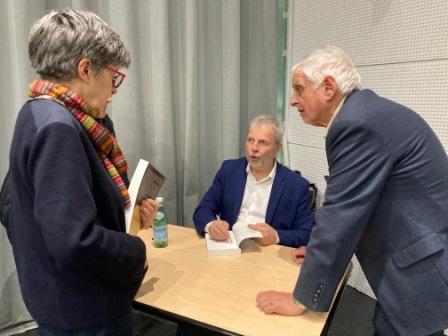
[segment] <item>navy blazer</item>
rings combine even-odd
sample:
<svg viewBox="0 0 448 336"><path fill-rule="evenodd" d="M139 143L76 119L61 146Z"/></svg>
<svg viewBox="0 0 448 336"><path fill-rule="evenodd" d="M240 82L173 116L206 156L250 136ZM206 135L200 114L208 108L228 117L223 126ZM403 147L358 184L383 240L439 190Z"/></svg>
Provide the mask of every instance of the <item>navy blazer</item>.
<svg viewBox="0 0 448 336"><path fill-rule="evenodd" d="M119 190L104 167L85 130L66 108L53 101L45 99L35 99L26 103L18 115L10 152L11 193L10 226L9 232L17 269L23 299L31 315L38 323L65 330L81 329L109 325L118 318L131 312L132 300L141 283L145 272L146 250L144 242L139 238L125 233L124 203Z"/></svg>
<svg viewBox="0 0 448 336"><path fill-rule="evenodd" d="M273 227L277 232L280 240L280 244L293 247L299 247L308 243L313 221L311 212L308 203L308 188L309 184L307 180L277 162L277 168L268 204L265 222ZM212 185L204 196L194 213L193 220L198 233L203 236L205 226L219 215L221 219L227 221L232 228L237 219L243 199L247 176L246 168L248 163L246 157L224 161L215 178Z"/></svg>
<svg viewBox="0 0 448 336"><path fill-rule="evenodd" d="M380 325L392 325L397 334L410 336L425 335L442 330L448 325L448 158L444 148L427 123L415 112L403 106L378 96L369 89L351 93L330 127L326 140L326 148L329 170L324 204L317 212L310 242L294 294L298 300L313 310L322 311L328 310L340 279L352 256L355 252L371 287L385 316L377 315L378 320L373 321L378 334L391 334L390 330L382 332Z"/></svg>

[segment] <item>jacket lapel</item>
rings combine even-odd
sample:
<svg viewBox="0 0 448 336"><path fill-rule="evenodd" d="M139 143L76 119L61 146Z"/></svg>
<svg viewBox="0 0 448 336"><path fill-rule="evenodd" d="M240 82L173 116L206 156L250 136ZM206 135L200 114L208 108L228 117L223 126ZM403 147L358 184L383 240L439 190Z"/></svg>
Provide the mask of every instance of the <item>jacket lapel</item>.
<svg viewBox="0 0 448 336"><path fill-rule="evenodd" d="M273 183L269 200L265 220L267 224L271 223L274 214L281 196L285 187L285 183L284 170L283 166L277 162L277 169Z"/></svg>
<svg viewBox="0 0 448 336"><path fill-rule="evenodd" d="M247 161L242 159L243 163L237 170L235 173L235 177L232 187L234 191L233 200L232 220L231 223L235 223L237 219L242 203L247 177L246 166L247 168Z"/></svg>

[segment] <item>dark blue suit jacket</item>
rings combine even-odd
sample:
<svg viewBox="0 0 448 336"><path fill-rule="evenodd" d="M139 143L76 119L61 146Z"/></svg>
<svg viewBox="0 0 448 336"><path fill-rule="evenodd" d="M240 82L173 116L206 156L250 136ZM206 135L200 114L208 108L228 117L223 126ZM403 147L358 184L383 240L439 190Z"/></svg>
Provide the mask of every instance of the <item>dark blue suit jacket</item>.
<svg viewBox="0 0 448 336"><path fill-rule="evenodd" d="M396 334L409 336L426 335L446 328L448 324L448 161L445 149L427 123L415 112L403 106L378 96L369 89L351 93L330 127L326 140L326 148L329 170L324 204L317 212L310 242L294 295L304 304L314 310L323 311L329 308L338 283L352 256L355 252L380 306L388 321L381 321L382 317L374 320L375 328L380 335ZM388 324L393 326L395 331L380 329Z"/></svg>
<svg viewBox="0 0 448 336"><path fill-rule="evenodd" d="M312 215L308 205L308 181L277 162L277 169L268 204L265 222L273 227L277 232L282 245L296 247L308 244L312 224ZM198 234L203 235L206 224L216 219L217 214L223 220L227 221L232 226L236 221L242 204L247 176L246 169L248 163L246 157L224 161L215 178L212 185L204 196L201 202L194 212L193 218Z"/></svg>

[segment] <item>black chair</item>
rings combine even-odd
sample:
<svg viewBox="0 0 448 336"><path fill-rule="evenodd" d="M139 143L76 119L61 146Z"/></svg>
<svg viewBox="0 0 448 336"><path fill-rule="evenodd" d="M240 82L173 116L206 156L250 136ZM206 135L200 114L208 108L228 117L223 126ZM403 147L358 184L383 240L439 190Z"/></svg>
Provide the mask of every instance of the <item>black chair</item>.
<svg viewBox="0 0 448 336"><path fill-rule="evenodd" d="M317 194L318 190L316 184L314 183L309 183L308 196L308 203L310 208L313 213L317 210ZM295 172L301 176L303 176L302 175L300 171L295 170Z"/></svg>
<svg viewBox="0 0 448 336"><path fill-rule="evenodd" d="M313 183L309 183L309 189L308 193L309 203L310 208L313 213L317 210L317 193L318 191L316 185Z"/></svg>
<svg viewBox="0 0 448 336"><path fill-rule="evenodd" d="M0 222L6 229L8 233L8 228L10 223L9 220L9 216L10 202L11 204L10 197L10 176L9 169L3 181L0 192Z"/></svg>

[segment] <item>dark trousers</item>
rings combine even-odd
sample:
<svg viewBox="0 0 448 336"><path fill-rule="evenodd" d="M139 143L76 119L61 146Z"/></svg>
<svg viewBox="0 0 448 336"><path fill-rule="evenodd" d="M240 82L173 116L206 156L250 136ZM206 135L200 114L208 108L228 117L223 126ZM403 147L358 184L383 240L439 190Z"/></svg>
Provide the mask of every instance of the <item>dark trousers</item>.
<svg viewBox="0 0 448 336"><path fill-rule="evenodd" d="M68 330L63 330L59 329L43 324L38 323L40 336L132 336L133 332L133 326L131 314L127 314L114 321L111 325L107 326L96 327L84 329Z"/></svg>
<svg viewBox="0 0 448 336"><path fill-rule="evenodd" d="M179 322L178 325L177 332L176 336L218 336L222 335L222 333L218 331L210 330L207 328L185 322Z"/></svg>

